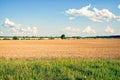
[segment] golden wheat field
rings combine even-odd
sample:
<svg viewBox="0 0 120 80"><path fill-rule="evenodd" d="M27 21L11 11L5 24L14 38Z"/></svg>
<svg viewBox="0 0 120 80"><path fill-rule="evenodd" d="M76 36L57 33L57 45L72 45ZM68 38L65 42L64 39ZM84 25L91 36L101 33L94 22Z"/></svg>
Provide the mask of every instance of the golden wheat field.
<svg viewBox="0 0 120 80"><path fill-rule="evenodd" d="M21 58L40 59L43 58L47 59L56 58L116 58L120 57L120 39L80 39L78 40L1 40L0 43L0 57L3 58L14 58L12 59Z"/></svg>

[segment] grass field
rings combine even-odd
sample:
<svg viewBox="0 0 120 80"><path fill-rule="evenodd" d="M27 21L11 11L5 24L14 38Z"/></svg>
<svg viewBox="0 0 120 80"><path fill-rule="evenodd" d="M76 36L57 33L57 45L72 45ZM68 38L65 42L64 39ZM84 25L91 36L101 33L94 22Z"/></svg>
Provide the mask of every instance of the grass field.
<svg viewBox="0 0 120 80"><path fill-rule="evenodd" d="M19 60L9 60L1 59L0 62L0 80L120 80L120 59L63 59L45 60Z"/></svg>
<svg viewBox="0 0 120 80"><path fill-rule="evenodd" d="M82 39L78 40L1 40L0 43L0 80L120 80L120 39Z"/></svg>

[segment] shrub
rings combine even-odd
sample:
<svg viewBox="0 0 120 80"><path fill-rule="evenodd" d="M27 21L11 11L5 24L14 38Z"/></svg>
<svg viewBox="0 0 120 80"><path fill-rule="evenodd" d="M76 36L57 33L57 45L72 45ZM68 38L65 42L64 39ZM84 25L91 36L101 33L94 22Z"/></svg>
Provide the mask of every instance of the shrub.
<svg viewBox="0 0 120 80"><path fill-rule="evenodd" d="M82 37L76 37L76 39L80 39Z"/></svg>
<svg viewBox="0 0 120 80"><path fill-rule="evenodd" d="M19 38L15 36L14 35L13 40L19 40Z"/></svg>
<svg viewBox="0 0 120 80"><path fill-rule="evenodd" d="M30 40L30 38L26 38L25 40Z"/></svg>
<svg viewBox="0 0 120 80"><path fill-rule="evenodd" d="M3 38L3 40L11 40L8 38Z"/></svg>
<svg viewBox="0 0 120 80"><path fill-rule="evenodd" d="M50 37L47 39L52 40L54 39L54 37Z"/></svg>
<svg viewBox="0 0 120 80"><path fill-rule="evenodd" d="M42 37L38 38L38 40L45 40L43 39L45 38Z"/></svg>

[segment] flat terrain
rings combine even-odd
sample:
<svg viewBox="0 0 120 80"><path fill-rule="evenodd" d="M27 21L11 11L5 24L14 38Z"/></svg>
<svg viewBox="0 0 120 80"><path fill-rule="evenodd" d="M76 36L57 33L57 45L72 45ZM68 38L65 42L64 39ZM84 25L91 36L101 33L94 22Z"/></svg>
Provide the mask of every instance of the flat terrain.
<svg viewBox="0 0 120 80"><path fill-rule="evenodd" d="M120 80L120 39L80 39L78 40L0 40L0 80ZM53 59L53 58L57 58L58 59Z"/></svg>
<svg viewBox="0 0 120 80"><path fill-rule="evenodd" d="M120 56L120 39L81 39L77 40L0 40L0 57L3 58L15 58L13 59L20 58L27 58L34 59L43 58L47 59L56 58L105 58L119 58Z"/></svg>
<svg viewBox="0 0 120 80"><path fill-rule="evenodd" d="M44 59L40 60L33 60L19 59L13 60L15 59L0 59L0 80L120 80L120 59L52 59L48 60Z"/></svg>

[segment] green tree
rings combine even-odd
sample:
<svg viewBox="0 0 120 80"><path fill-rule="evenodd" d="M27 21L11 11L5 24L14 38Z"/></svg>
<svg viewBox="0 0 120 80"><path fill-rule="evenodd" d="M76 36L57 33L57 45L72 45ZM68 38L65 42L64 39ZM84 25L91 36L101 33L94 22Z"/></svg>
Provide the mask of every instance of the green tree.
<svg viewBox="0 0 120 80"><path fill-rule="evenodd" d="M19 38L15 36L14 35L13 40L19 40Z"/></svg>
<svg viewBox="0 0 120 80"><path fill-rule="evenodd" d="M61 37L61 39L65 39L65 34L62 34Z"/></svg>

